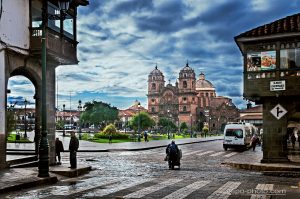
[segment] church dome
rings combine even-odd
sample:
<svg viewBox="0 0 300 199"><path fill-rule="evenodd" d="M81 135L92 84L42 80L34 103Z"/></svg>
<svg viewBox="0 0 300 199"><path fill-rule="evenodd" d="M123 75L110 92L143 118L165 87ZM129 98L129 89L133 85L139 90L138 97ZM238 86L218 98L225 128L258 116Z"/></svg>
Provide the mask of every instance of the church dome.
<svg viewBox="0 0 300 199"><path fill-rule="evenodd" d="M186 65L183 69L181 69L179 74L179 78L185 78L189 77L190 79L190 77L195 78L195 74L194 70L190 67L189 66L187 62Z"/></svg>
<svg viewBox="0 0 300 199"><path fill-rule="evenodd" d="M150 74L148 75L153 76L163 76L163 74L157 67L157 65L154 70L150 72Z"/></svg>
<svg viewBox="0 0 300 199"><path fill-rule="evenodd" d="M205 75L201 72L200 76L199 74L199 78L196 82L196 90L215 90L215 88L213 84L209 81L205 79Z"/></svg>

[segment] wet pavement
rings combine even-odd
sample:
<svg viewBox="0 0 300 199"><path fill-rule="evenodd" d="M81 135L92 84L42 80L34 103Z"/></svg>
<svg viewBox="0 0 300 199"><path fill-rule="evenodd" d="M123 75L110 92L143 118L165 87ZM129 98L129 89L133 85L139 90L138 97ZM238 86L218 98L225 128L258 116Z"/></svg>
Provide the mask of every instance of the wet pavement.
<svg viewBox="0 0 300 199"><path fill-rule="evenodd" d="M265 176L261 172L242 170L238 169L222 164L222 162L228 161L248 159L249 160L260 156L261 150L259 146L255 152L250 150L246 151L240 151L232 150L224 151L222 147L222 140L217 141L203 142L181 145L179 147L183 153L183 157L181 161L181 169L169 170L167 163L163 160L165 155L165 147L158 148L147 150L134 151L92 152L84 152L78 153L78 163L82 165L88 165L92 167L92 171L87 174L73 178L60 178L56 184L52 185L45 185L8 193L0 195L0 198L68 198L141 198L146 199L167 198L178 199L185 198L189 199L196 198L283 198L300 198L299 184L300 178L295 178L272 176ZM63 166L68 164L68 153L63 153L62 160Z"/></svg>

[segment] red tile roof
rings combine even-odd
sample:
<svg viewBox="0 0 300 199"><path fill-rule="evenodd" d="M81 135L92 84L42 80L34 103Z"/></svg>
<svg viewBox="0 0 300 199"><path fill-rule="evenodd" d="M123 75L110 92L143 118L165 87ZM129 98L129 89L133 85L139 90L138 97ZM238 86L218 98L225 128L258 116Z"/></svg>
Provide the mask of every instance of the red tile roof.
<svg viewBox="0 0 300 199"><path fill-rule="evenodd" d="M263 25L253 29L245 32L235 37L235 39L245 37L256 37L272 35L283 33L291 33L295 32L299 33L300 31L300 13L298 13L275 21L268 24Z"/></svg>

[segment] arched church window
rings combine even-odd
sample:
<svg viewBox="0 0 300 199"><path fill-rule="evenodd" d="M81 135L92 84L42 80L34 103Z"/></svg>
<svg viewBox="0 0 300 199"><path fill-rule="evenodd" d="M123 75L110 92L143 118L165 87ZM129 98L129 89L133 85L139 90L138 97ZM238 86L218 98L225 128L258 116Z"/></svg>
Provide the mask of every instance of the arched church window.
<svg viewBox="0 0 300 199"><path fill-rule="evenodd" d="M187 111L187 107L185 106L183 106L183 111L186 112Z"/></svg>
<svg viewBox="0 0 300 199"><path fill-rule="evenodd" d="M185 97L183 97L183 101L186 101L188 99Z"/></svg>
<svg viewBox="0 0 300 199"><path fill-rule="evenodd" d="M154 83L152 83L152 89L155 90L156 88L156 84Z"/></svg>
<svg viewBox="0 0 300 199"><path fill-rule="evenodd" d="M187 88L187 82L185 81L183 81L183 88Z"/></svg>
<svg viewBox="0 0 300 199"><path fill-rule="evenodd" d="M151 107L151 112L154 113L155 111L155 107Z"/></svg>
<svg viewBox="0 0 300 199"><path fill-rule="evenodd" d="M154 103L155 101L155 99L151 99L151 102Z"/></svg>

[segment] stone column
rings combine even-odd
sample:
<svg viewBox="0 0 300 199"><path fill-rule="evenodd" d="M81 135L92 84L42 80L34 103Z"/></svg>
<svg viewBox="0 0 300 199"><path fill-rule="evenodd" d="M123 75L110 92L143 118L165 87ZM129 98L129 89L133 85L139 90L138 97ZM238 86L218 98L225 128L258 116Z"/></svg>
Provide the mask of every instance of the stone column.
<svg viewBox="0 0 300 199"><path fill-rule="evenodd" d="M269 112L278 104L279 104L287 110L289 110L289 104L287 103L287 99L277 98L265 98L263 105L263 159L260 161L263 163L273 163L288 162L287 151L287 124L288 118L286 113L282 118L278 119L273 115Z"/></svg>
<svg viewBox="0 0 300 199"><path fill-rule="evenodd" d="M5 51L0 51L0 169L5 168L6 166L6 119L5 115L6 107L6 91L5 64Z"/></svg>
<svg viewBox="0 0 300 199"><path fill-rule="evenodd" d="M47 67L47 98L46 96L47 102L47 129L48 133L49 151L50 149L49 158L49 164L51 165L55 164L55 116L56 112L55 107L55 81L55 67L48 64Z"/></svg>

